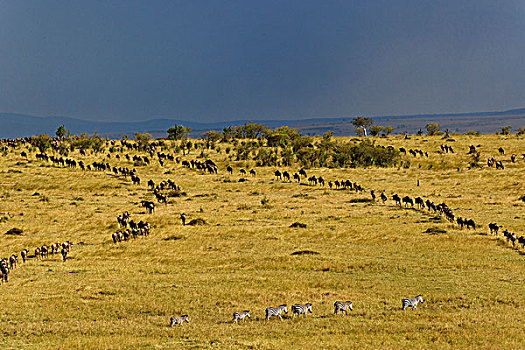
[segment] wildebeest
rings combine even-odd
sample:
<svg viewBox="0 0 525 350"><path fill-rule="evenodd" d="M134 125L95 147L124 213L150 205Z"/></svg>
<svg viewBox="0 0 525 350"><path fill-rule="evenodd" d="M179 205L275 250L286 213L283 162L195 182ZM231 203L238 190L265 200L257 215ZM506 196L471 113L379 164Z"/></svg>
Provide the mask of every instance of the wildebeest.
<svg viewBox="0 0 525 350"><path fill-rule="evenodd" d="M496 236L497 235L499 230L499 225L496 223L489 223L489 226L488 224L490 231L490 233L493 234L493 232Z"/></svg>
<svg viewBox="0 0 525 350"><path fill-rule="evenodd" d="M285 172L282 172L282 176L284 180L290 181L290 176L288 172L287 171L283 171Z"/></svg>
<svg viewBox="0 0 525 350"><path fill-rule="evenodd" d="M227 166L226 171L227 169L227 171L231 176L233 173L233 168L231 166Z"/></svg>
<svg viewBox="0 0 525 350"><path fill-rule="evenodd" d="M371 190L371 196L373 201L377 200L376 199L376 195L374 190Z"/></svg>
<svg viewBox="0 0 525 350"><path fill-rule="evenodd" d="M240 172L242 176L245 176L246 174L246 170L244 169L240 169Z"/></svg>
<svg viewBox="0 0 525 350"><path fill-rule="evenodd" d="M181 213L180 218L182 222L183 226L185 226L186 218L186 217L185 213Z"/></svg>
<svg viewBox="0 0 525 350"><path fill-rule="evenodd" d="M274 177L275 175L276 179L281 179L282 181L282 175L280 171L278 170L277 169L274 173Z"/></svg>
<svg viewBox="0 0 525 350"><path fill-rule="evenodd" d="M319 177L317 180L320 185L325 186L325 179L324 181L323 177Z"/></svg>
<svg viewBox="0 0 525 350"><path fill-rule="evenodd" d="M404 196L402 200L406 208L410 203L411 207L415 206L413 201L409 196Z"/></svg>
<svg viewBox="0 0 525 350"><path fill-rule="evenodd" d="M464 222L467 228L468 229L472 228L472 229L476 230L476 225L474 221L475 220L469 219L467 220L464 221Z"/></svg>
<svg viewBox="0 0 525 350"><path fill-rule="evenodd" d="M298 173L294 173L293 177L295 181L296 179L298 183L299 182L301 181L300 175Z"/></svg>
<svg viewBox="0 0 525 350"><path fill-rule="evenodd" d="M300 175L306 177L307 177L306 171L304 169L300 169L299 174Z"/></svg>
<svg viewBox="0 0 525 350"><path fill-rule="evenodd" d="M382 192L380 197L384 204L386 202L387 198L387 196L383 193L385 192Z"/></svg>
<svg viewBox="0 0 525 350"><path fill-rule="evenodd" d="M250 175L255 176L256 176L256 171L253 169L252 169L249 171Z"/></svg>
<svg viewBox="0 0 525 350"><path fill-rule="evenodd" d="M143 206L149 214L152 214L155 208L155 206L154 202L148 201L141 201L142 208Z"/></svg>
<svg viewBox="0 0 525 350"><path fill-rule="evenodd" d="M500 148L499 146L498 151L501 155L504 155L505 152L503 148L501 146Z"/></svg>
<svg viewBox="0 0 525 350"><path fill-rule="evenodd" d="M499 169L504 170L504 166L502 162L501 161L497 161L495 162L496 168L497 169Z"/></svg>
<svg viewBox="0 0 525 350"><path fill-rule="evenodd" d="M21 252L21 254L20 254L24 263L26 262L27 254L28 256L28 251L27 249L23 249Z"/></svg>
<svg viewBox="0 0 525 350"><path fill-rule="evenodd" d="M400 207L401 205L401 198L396 194L395 193L392 197L392 199L397 203L395 204L399 204Z"/></svg>
<svg viewBox="0 0 525 350"><path fill-rule="evenodd" d="M425 207L425 204L422 198L420 197L416 197L415 200L415 202L421 210L423 208Z"/></svg>

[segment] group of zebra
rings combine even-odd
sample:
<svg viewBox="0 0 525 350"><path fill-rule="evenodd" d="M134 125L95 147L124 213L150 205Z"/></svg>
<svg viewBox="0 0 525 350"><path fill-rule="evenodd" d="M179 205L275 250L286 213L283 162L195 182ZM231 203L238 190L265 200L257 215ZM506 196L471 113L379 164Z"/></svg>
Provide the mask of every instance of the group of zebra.
<svg viewBox="0 0 525 350"><path fill-rule="evenodd" d="M48 258L50 252L53 255L60 252L62 256L62 260L65 262L68 254L73 244L69 241L61 243L54 243L49 246L45 245L35 248L34 252L34 256L29 256L29 252L27 249L23 249L20 254L20 255L24 264L28 258L36 258L37 260L41 259ZM0 283L8 282L9 273L17 267L19 262L17 254L13 254L7 258L0 259Z"/></svg>
<svg viewBox="0 0 525 350"><path fill-rule="evenodd" d="M505 229L501 232L503 233L503 237L507 242L512 243L513 247L515 247L517 243L522 245L522 248L525 248L525 236L517 236L517 234L513 232L511 232L506 229ZM502 227L496 223L489 223L489 225L490 233L496 235L494 236L498 236L499 229Z"/></svg>
<svg viewBox="0 0 525 350"><path fill-rule="evenodd" d="M151 231L151 224L147 222L142 221L136 222L130 219L130 215L127 211L117 217L117 221L120 229L112 234L112 239L115 245L120 242L129 240L131 238L136 238L139 236L143 236L147 237Z"/></svg>
<svg viewBox="0 0 525 350"><path fill-rule="evenodd" d="M265 319L268 321L272 317L277 317L283 321L283 314L288 314L288 308L286 304L282 304L276 307L267 307L265 310ZM313 313L312 305L310 302L305 304L294 304L291 306L292 318L303 315L303 319L307 317L307 313ZM336 301L334 304L334 313L336 316L340 312L344 317L349 311L353 311L353 305L351 301ZM421 294L413 298L402 298L401 302L403 311L409 307L416 309L418 304L424 302ZM246 322L246 318L251 319L251 315L249 310L242 311L233 313L233 323L237 323L240 321ZM170 327L177 325L182 326L184 322L189 323L189 315L183 315L179 317L170 317Z"/></svg>

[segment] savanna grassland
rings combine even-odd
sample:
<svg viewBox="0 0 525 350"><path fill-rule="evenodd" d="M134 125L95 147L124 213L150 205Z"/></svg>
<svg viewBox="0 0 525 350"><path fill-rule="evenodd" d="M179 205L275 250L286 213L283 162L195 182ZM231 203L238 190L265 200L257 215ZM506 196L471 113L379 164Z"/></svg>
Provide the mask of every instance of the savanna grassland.
<svg viewBox="0 0 525 350"><path fill-rule="evenodd" d="M421 149L430 157L402 156L403 161L410 160L410 167L336 169L322 168L307 169L308 175L322 176L326 181L348 179L365 187L365 193L321 187L277 180L273 174L277 167L255 167L257 174L240 183L239 170L255 168L251 161L228 161L225 151L205 150L206 156L218 163L218 175L185 168L173 161L136 167L141 185L107 171L85 171L55 166L50 162L36 160L34 151L25 159L19 155L26 147L11 150L0 158L0 212L9 212L0 224L0 258L28 248L32 256L35 247L67 240L75 242L66 263L57 254L41 261L31 258L10 273L8 282L0 286L0 349L109 349L250 348L254 349L435 348L525 348L525 251L488 232L488 222L496 222L519 235L525 235L525 203L518 199L525 194L525 139L503 135L461 136L445 142L454 147L455 153L439 154L442 137L421 136L377 138L374 142L387 146ZM456 215L474 219L480 228L466 231L425 210L399 208L391 198L394 193L446 203ZM114 244L110 235L118 229L116 217L128 210L133 220L146 220L152 224L151 236ZM146 214L139 201L155 199L145 182L172 179L187 195L169 198L169 205L157 204L154 214ZM264 309L269 306L312 302L314 312L307 317L264 320ZM332 314L335 300L352 300L354 310L345 317ZM401 298L422 294L425 301L414 310L401 311ZM478 145L482 168L469 168L468 145ZM251 321L232 324L233 311L251 310ZM182 226L179 216L183 211L190 219L201 218L207 222L202 226ZM105 154L81 156L76 150L68 157L89 163L103 159ZM191 323L169 328L169 317L189 314ZM486 159L491 155L504 162L505 171L486 167ZM368 201L371 189L388 195L387 203ZM113 156L107 160L112 166L133 167L133 163ZM2 234L13 227L23 229L22 236ZM306 224L306 228L289 228L294 221ZM293 174L299 166L279 167ZM319 254L291 255L305 249ZM446 233L423 233L429 229L441 229ZM225 172L227 164L234 168L233 176ZM509 162L512 152L518 155L516 163ZM196 159L196 150L182 159ZM497 148L504 147L505 155L498 155Z"/></svg>

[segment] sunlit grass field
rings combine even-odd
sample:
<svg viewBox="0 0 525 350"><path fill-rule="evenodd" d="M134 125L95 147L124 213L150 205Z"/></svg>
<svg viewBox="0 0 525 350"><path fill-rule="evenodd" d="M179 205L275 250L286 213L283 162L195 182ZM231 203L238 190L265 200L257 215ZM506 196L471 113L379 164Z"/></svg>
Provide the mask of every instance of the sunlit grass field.
<svg viewBox="0 0 525 350"><path fill-rule="evenodd" d="M272 173L278 168L255 168L257 175L240 182L239 168L252 169L254 163L229 161L225 152L205 151L219 166L219 175L212 175L168 161L162 168L156 161L136 168L142 182L140 186L106 172L64 168L36 160L34 152L27 159L20 157L21 147L0 158L0 212L11 213L0 224L0 258L29 249L31 256L36 246L69 240L75 243L65 263L57 254L41 261L32 258L9 273L9 282L0 286L0 349L119 349L238 348L242 349L451 348L493 349L525 347L525 249L514 248L500 237L489 236L488 222L496 222L519 235L525 235L525 203L518 199L525 194L525 139L514 136L488 135L480 136L452 136L453 141L424 136L376 138L374 142L387 146L423 149L430 157L401 156L410 162L410 168L307 169L308 175L322 176L326 181L348 179L366 188L363 194L350 191L277 180ZM425 210L399 208L390 198L394 193L446 203L456 215L474 219L479 226L477 231L462 229ZM135 221L146 220L152 224L152 235L114 245L110 235L118 229L116 217L128 210ZM154 214L148 215L140 205L140 200L156 200L145 182L172 179L187 195L170 198L167 206L158 203ZM264 320L266 307L287 304L290 311L284 320ZM313 315L291 319L290 305L313 303ZM414 310L401 311L401 298L422 294L425 301ZM351 300L355 309L345 317L333 314L335 300ZM469 169L468 145L479 146L482 168ZM201 218L207 222L202 226L182 226L179 216L183 211L190 219ZM169 328L169 317L189 314L191 323ZM250 310L252 319L233 325L232 312ZM486 167L486 159L491 155L504 162L505 171ZM77 150L68 156L87 163L103 159L104 155L81 156ZM388 195L387 203L368 201L371 189ZM133 163L113 157L106 160L113 166L133 167ZM454 146L455 154L438 154L442 142ZM23 230L22 236L3 234L14 226ZM306 228L289 228L294 221L306 224ZM423 233L429 228L447 231L435 234ZM291 255L305 249L319 254ZM234 168L233 176L225 172L227 164ZM516 163L509 162L512 152L518 155ZM195 150L183 159L197 159ZM299 167L279 168L294 173ZM497 153L500 146L505 149L505 156Z"/></svg>

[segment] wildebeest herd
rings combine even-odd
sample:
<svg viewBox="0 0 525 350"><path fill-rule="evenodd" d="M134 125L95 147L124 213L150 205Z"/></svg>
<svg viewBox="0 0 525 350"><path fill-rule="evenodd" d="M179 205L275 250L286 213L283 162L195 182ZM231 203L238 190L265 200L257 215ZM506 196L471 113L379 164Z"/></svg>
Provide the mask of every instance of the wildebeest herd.
<svg viewBox="0 0 525 350"><path fill-rule="evenodd" d="M54 255L60 253L62 257L62 261L66 261L69 252L73 244L69 241L66 241L62 243L54 243L49 246L45 244L41 246L34 249L34 255L29 255L29 249L23 249L20 253L20 257L24 264L30 258L34 258L37 260L47 259L49 256L49 254ZM17 254L13 254L8 257L0 258L0 283L8 282L8 277L11 271L18 267L19 263L19 258Z"/></svg>

